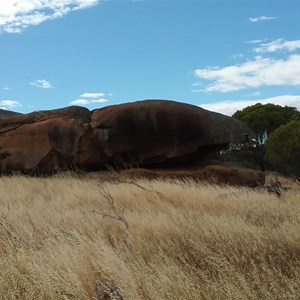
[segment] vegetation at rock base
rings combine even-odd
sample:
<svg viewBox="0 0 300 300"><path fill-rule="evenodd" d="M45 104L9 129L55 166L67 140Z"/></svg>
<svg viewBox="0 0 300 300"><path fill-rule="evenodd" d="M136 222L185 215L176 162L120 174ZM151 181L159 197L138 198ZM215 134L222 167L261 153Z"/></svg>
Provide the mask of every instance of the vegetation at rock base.
<svg viewBox="0 0 300 300"><path fill-rule="evenodd" d="M300 185L288 180L280 179L283 185L290 187L280 199L274 195L245 188L211 185L199 182L171 180L145 180L131 181L112 176L109 180L65 175L60 175L49 178L37 178L17 176L0 178L0 299L44 300L77 299L211 299L273 299L299 299L300 289Z"/></svg>
<svg viewBox="0 0 300 300"><path fill-rule="evenodd" d="M257 103L257 104L249 106L240 111L236 112L233 117L244 122L255 132L256 136L254 140L242 146L232 147L232 152L237 154L236 157L242 161L246 161L247 166L249 166L249 158L253 159L263 172L266 170L265 152L266 152L266 143L272 132L282 125L284 125L293 120L300 120L300 112L294 107L276 105L271 103L265 104Z"/></svg>
<svg viewBox="0 0 300 300"><path fill-rule="evenodd" d="M281 126L274 131L268 140L266 146L266 158L274 168L283 173L298 176L300 176L300 120L296 121L292 121L285 125Z"/></svg>

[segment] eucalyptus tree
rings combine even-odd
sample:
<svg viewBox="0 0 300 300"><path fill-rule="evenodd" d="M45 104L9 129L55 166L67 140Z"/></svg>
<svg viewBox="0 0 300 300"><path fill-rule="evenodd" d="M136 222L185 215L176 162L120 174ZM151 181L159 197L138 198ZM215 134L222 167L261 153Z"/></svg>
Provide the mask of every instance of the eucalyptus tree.
<svg viewBox="0 0 300 300"><path fill-rule="evenodd" d="M257 103L257 104L249 106L240 111L238 111L231 116L244 122L255 132L256 136L253 140L251 140L245 145L241 147L241 151L248 151L251 155L262 171L265 171L266 165L265 159L266 149L266 143L272 132L282 125L284 125L291 121L296 120L300 120L300 113L295 107L275 105L270 103L266 104Z"/></svg>

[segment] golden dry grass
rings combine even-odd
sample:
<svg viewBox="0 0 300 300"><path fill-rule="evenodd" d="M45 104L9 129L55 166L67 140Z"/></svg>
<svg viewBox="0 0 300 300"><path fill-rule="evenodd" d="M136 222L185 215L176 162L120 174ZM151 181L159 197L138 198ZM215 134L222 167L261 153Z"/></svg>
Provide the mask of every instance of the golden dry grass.
<svg viewBox="0 0 300 300"><path fill-rule="evenodd" d="M244 188L211 185L189 181L147 180L137 180L135 184L117 181L105 181L94 178L83 178L66 175L49 178L34 178L18 176L0 178L0 299L97 299L217 299L300 299L300 185L286 181L292 188L280 199L273 195L257 192Z"/></svg>

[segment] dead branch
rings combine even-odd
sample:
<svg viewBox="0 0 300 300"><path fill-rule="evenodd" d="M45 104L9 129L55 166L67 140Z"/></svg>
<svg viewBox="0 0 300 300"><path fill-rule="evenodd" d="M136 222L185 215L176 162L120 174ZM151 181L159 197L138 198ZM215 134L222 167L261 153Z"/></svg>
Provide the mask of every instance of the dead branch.
<svg viewBox="0 0 300 300"><path fill-rule="evenodd" d="M151 184L151 189L149 189L139 184L133 179L129 179L127 178L123 175L117 172L112 168L108 166L106 166L110 172L110 174L108 175L106 175L106 179L108 179L113 183L119 184L121 183L130 184L135 186L145 191L150 192L154 192L160 196L163 196L163 194L158 191L157 192Z"/></svg>
<svg viewBox="0 0 300 300"><path fill-rule="evenodd" d="M110 193L102 187L101 188L103 197L107 200L113 213L109 213L103 210L97 210L95 209L91 212L93 212L100 215L104 218L108 218L113 219L122 223L124 228L124 237L123 241L127 248L128 246L129 232L128 234L129 227L128 223L124 215L125 215L125 209L123 208L117 208L114 202L114 199Z"/></svg>
<svg viewBox="0 0 300 300"><path fill-rule="evenodd" d="M116 283L105 279L99 279L95 281L94 285L94 289L95 299L98 300L113 300L111 299L120 300L124 300L124 298L121 293L121 292ZM103 290L105 291L100 291Z"/></svg>

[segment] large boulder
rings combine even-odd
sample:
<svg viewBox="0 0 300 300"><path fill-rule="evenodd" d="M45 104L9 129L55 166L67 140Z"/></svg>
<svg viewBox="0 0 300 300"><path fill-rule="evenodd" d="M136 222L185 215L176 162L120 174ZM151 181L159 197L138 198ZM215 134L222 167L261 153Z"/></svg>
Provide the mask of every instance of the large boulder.
<svg viewBox="0 0 300 300"><path fill-rule="evenodd" d="M157 100L146 100L136 102L110 106L93 111L90 122L96 147L105 153L115 165L119 165L121 168L127 165L132 166L153 166L157 164L184 164L203 159L208 154L224 149L231 143L236 143L244 141L255 136L246 124L230 117L217 113L211 112L196 106L173 101Z"/></svg>
<svg viewBox="0 0 300 300"><path fill-rule="evenodd" d="M93 144L91 131L89 130L90 112L87 108L73 106L65 108L48 111L41 111L28 114L14 116L0 120L0 166L2 172L8 172L16 170L27 172L51 172L58 169L66 169L89 166L93 163L97 163L97 159L94 159L98 154L93 153Z"/></svg>
<svg viewBox="0 0 300 300"><path fill-rule="evenodd" d="M187 164L203 160L210 154L225 148L231 143L241 142L253 136L252 131L242 122L227 116L205 110L199 107L173 101L152 100L136 102L110 106L91 112L86 108L74 106L55 110L34 112L29 114L7 116L0 121L0 172L8 172L18 170L24 172L51 172L58 169L78 168L88 170L98 170L112 164L116 168L137 167L154 167L170 165Z"/></svg>

